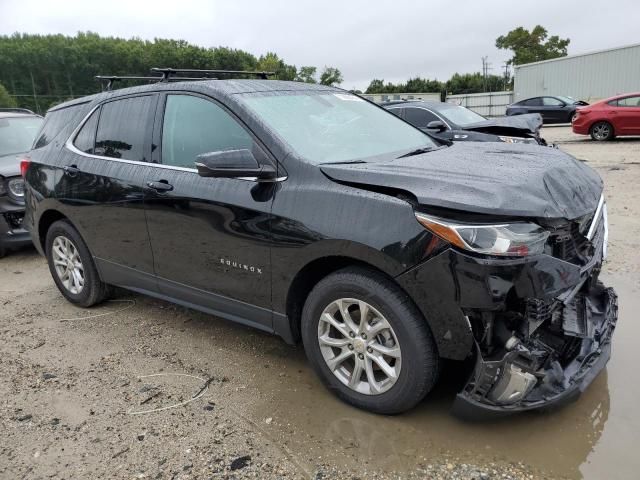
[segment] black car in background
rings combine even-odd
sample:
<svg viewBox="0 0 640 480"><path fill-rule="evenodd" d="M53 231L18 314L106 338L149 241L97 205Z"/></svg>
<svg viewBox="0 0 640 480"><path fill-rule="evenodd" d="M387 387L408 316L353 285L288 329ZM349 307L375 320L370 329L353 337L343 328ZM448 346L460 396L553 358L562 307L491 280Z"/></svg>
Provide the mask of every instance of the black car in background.
<svg viewBox="0 0 640 480"><path fill-rule="evenodd" d="M467 108L449 103L426 101L396 101L382 103L383 107L416 127L440 139L452 141L498 142L535 144L546 145L544 139L540 137L541 117L535 114L512 118L503 117L488 119Z"/></svg>
<svg viewBox="0 0 640 480"><path fill-rule="evenodd" d="M25 153L31 149L34 139L42 124L43 118L28 110L15 108L0 108L0 257L3 257L8 249L31 244L29 233L22 226L25 206L24 199L24 181L20 174L20 161Z"/></svg>
<svg viewBox="0 0 640 480"><path fill-rule="evenodd" d="M589 104L587 102L576 100L570 97L564 96L540 96L519 101L508 106L506 112L506 116L512 116L533 113L537 113L542 116L544 123L550 124L553 123L571 123L572 120L578 106L584 106Z"/></svg>
<svg viewBox="0 0 640 480"><path fill-rule="evenodd" d="M442 144L382 108L348 92L327 86L264 80L211 80L154 84L106 92L58 105L47 113L44 128L25 162L27 214L24 218L61 294L73 304L89 307L105 299L114 285L163 299L276 334L293 343L301 340L312 367L330 390L352 405L385 414L400 413L418 404L437 382L441 359L474 361L469 381L456 398L456 411L462 415L499 415L567 403L587 387L609 359L611 338L617 317L615 293L597 280L606 249L607 225L602 180L590 167L559 150L528 145L464 142Z"/></svg>

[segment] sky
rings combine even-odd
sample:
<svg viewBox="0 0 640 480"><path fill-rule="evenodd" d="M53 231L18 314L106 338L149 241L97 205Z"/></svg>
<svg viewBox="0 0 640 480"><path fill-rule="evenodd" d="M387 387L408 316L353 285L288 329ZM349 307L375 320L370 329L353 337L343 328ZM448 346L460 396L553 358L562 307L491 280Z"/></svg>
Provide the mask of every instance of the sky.
<svg viewBox="0 0 640 480"><path fill-rule="evenodd" d="M344 76L343 88L364 90L373 77L396 83L417 76L446 80L455 72L463 73L481 71L481 57L487 56L491 68L490 73L500 74L511 52L495 49L495 38L519 26L529 29L540 23L553 35L570 38L569 55L626 45L640 42L640 1L548 0L523 1L489 0L430 1L292 0L153 0L0 0L0 34L25 33L58 33L73 35L79 31L92 31L106 36L183 39L204 47L226 46L246 50L257 56L273 50L290 65L336 66Z"/></svg>

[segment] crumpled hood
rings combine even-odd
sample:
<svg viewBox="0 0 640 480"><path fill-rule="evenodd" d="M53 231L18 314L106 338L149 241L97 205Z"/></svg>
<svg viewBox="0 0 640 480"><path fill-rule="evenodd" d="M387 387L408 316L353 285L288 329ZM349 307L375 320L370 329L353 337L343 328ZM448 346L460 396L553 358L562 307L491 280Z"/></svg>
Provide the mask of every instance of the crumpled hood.
<svg viewBox="0 0 640 480"><path fill-rule="evenodd" d="M0 156L0 176L7 177L20 175L20 162L21 156L18 154L9 154L11 155Z"/></svg>
<svg viewBox="0 0 640 480"><path fill-rule="evenodd" d="M538 135L543 122L541 115L536 112L531 114L527 114L494 118L462 127L463 129L488 133L508 135Z"/></svg>
<svg viewBox="0 0 640 480"><path fill-rule="evenodd" d="M380 162L348 164L320 165L321 170L329 177L340 182L398 189L412 193L422 205L452 209L475 213L526 217L574 219L595 211L604 187L597 172L560 150L536 146L494 143L460 143L423 154Z"/></svg>

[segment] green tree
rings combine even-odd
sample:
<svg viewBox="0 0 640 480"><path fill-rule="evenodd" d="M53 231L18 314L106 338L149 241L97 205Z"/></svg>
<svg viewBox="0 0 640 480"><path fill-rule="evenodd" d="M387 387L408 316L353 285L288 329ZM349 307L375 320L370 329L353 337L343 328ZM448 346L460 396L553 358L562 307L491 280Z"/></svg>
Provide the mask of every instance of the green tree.
<svg viewBox="0 0 640 480"><path fill-rule="evenodd" d="M341 84L343 82L343 78L341 73L339 69L332 67L328 67L326 65L323 71L320 76L320 84L332 86Z"/></svg>
<svg viewBox="0 0 640 480"><path fill-rule="evenodd" d="M297 81L308 83L317 83L316 76L317 68L313 66L301 66L295 79Z"/></svg>
<svg viewBox="0 0 640 480"><path fill-rule="evenodd" d="M451 94L462 94L487 92L496 91L501 91L504 87L504 81L503 77L496 75L489 75L485 78L478 72L474 73L463 74L455 73L446 83L446 91Z"/></svg>
<svg viewBox="0 0 640 480"><path fill-rule="evenodd" d="M261 71L268 71L275 72L277 80L294 80L297 73L296 67L292 65L288 65L273 52L268 52L267 54L260 57L257 64L257 69Z"/></svg>
<svg viewBox="0 0 640 480"><path fill-rule="evenodd" d="M384 88L384 80L378 79L373 79L365 91L366 94L372 94L383 93L382 91Z"/></svg>
<svg viewBox="0 0 640 480"><path fill-rule="evenodd" d="M120 75L149 76L151 67L174 67L179 68L275 71L278 79L291 80L296 78L297 68L286 63L274 53L267 53L259 58L246 51L224 47L207 48L193 45L183 40L157 38L151 41L138 38L125 39L114 37L103 37L93 32L81 32L74 36L54 35L19 34L0 36L0 81L13 95L20 95L18 105L43 113L52 105L68 99L100 92L101 85L93 78L97 75ZM135 85L141 82L118 82L117 87Z"/></svg>
<svg viewBox="0 0 640 480"><path fill-rule="evenodd" d="M9 108L18 106L14 98L10 96L8 92L5 87L1 84L0 85L0 107Z"/></svg>
<svg viewBox="0 0 640 480"><path fill-rule="evenodd" d="M370 94L381 93L413 93L436 92L441 92L444 87L443 83L437 80L425 79L418 77L409 79L406 83L393 84L389 82L385 84L384 80L376 79L372 80L366 90L366 93Z"/></svg>
<svg viewBox="0 0 640 480"><path fill-rule="evenodd" d="M536 25L530 32L523 27L519 27L497 38L495 43L496 47L500 49L511 50L514 54L512 58L508 63L518 65L555 58L566 56L570 39L562 39L556 35L549 37L546 29L540 25Z"/></svg>

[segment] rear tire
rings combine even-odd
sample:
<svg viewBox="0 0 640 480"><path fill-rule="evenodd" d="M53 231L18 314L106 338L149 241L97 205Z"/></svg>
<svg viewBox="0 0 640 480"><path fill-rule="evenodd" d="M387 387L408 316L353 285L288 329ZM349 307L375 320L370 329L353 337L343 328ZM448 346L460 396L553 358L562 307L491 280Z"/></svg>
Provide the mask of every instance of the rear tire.
<svg viewBox="0 0 640 480"><path fill-rule="evenodd" d="M303 308L301 330L306 354L313 368L328 389L350 405L381 414L397 414L411 409L424 398L436 382L439 371L439 357L431 332L423 316L405 292L383 275L372 270L358 267L344 269L330 275L318 283L309 295ZM362 312L366 312L363 323Z"/></svg>
<svg viewBox="0 0 640 480"><path fill-rule="evenodd" d="M608 141L614 139L614 131L613 126L608 122L604 121L600 121L593 124L590 128L590 134L592 139L596 141Z"/></svg>
<svg viewBox="0 0 640 480"><path fill-rule="evenodd" d="M82 307L89 307L99 303L108 297L111 288L101 281L89 250L77 230L67 220L60 220L53 223L46 234L45 248L46 256L51 274L56 285L62 294L69 302Z"/></svg>

